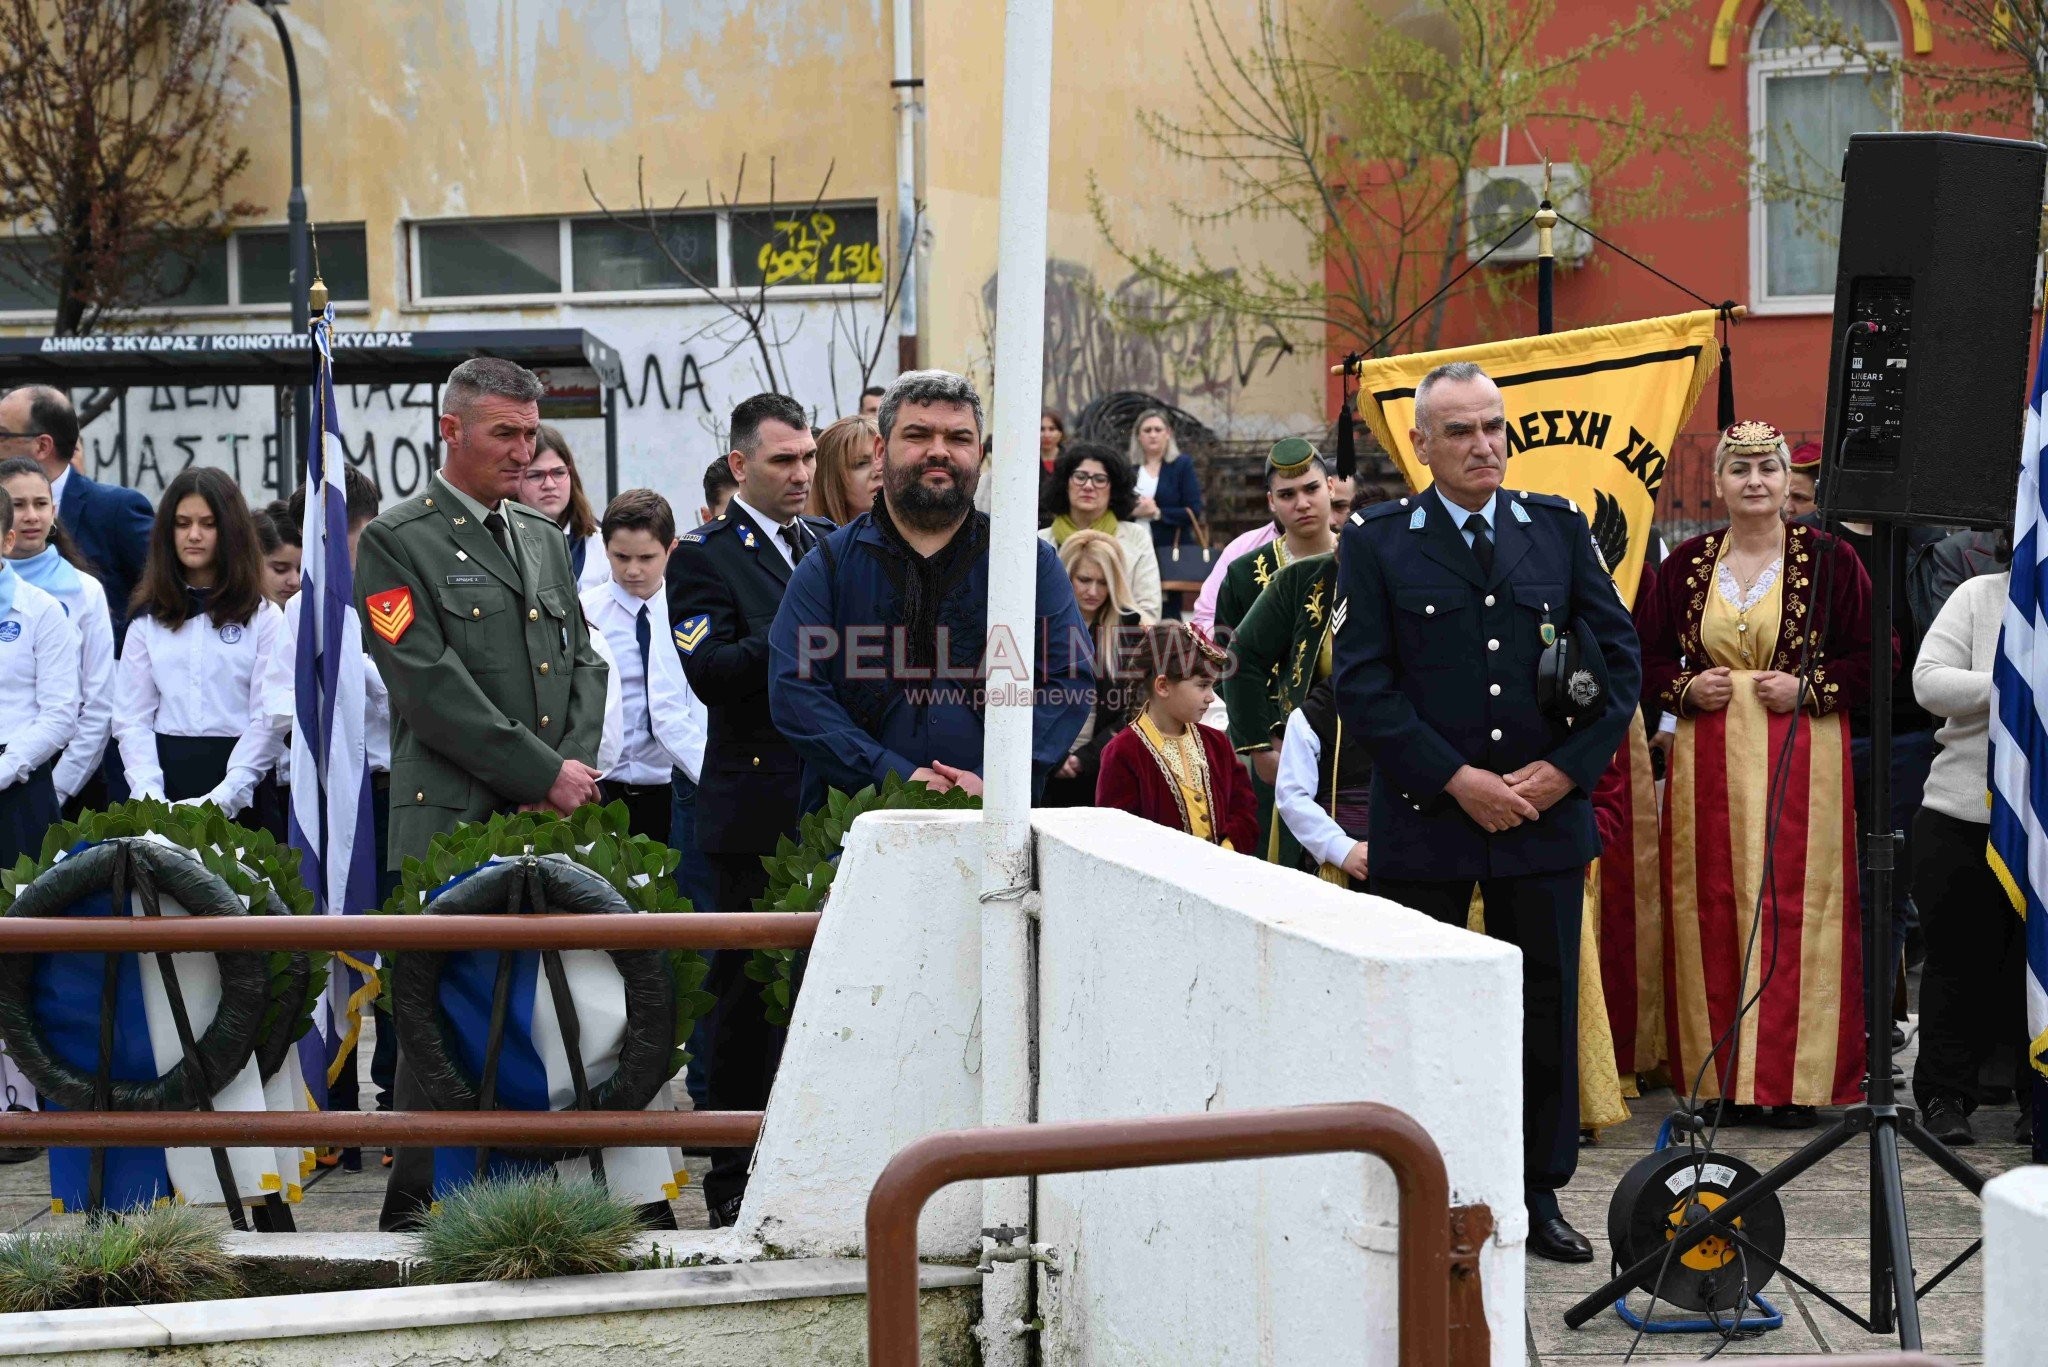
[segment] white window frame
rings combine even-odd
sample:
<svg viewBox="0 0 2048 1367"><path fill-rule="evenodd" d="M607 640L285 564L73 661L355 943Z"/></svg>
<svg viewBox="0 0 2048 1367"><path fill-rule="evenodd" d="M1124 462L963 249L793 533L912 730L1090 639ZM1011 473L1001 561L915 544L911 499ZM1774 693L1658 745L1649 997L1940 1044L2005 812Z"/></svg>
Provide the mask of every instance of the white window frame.
<svg viewBox="0 0 2048 1367"><path fill-rule="evenodd" d="M1796 48L1757 49L1753 41L1749 56L1748 97L1752 158L1749 228L1750 250L1750 312L1755 315L1799 315L1832 314L1835 302L1833 293L1806 295L1772 295L1769 291L1768 207L1766 200L1768 133L1766 87L1772 78L1795 75L1810 76L1823 73L1845 77L1870 74L1870 63L1849 58L1841 49L1814 45ZM1891 90L1893 130L1900 125L1903 93L1895 76ZM1759 14L1751 33L1760 35L1778 8L1773 3ZM1871 43L1872 50L1895 54L1903 52L1903 42ZM1904 32L1893 9L1895 32Z"/></svg>
<svg viewBox="0 0 2048 1367"><path fill-rule="evenodd" d="M403 225L407 259L407 312L455 312L480 309L523 309L568 305L675 305L755 298L758 287L734 285L731 214L764 211L768 205L735 205L714 210L718 285L709 289L689 288L580 292L573 289L572 224L603 219L601 214L484 217L472 216L410 220ZM424 291L419 229L446 224L541 222L551 219L559 223L558 275L563 287L551 293L456 296L428 296ZM875 284L785 285L768 287L768 298L790 301L882 299L887 280ZM877 215L878 232L885 230L879 200L844 200L819 203L821 210L872 209Z"/></svg>
<svg viewBox="0 0 2048 1367"><path fill-rule="evenodd" d="M243 304L240 300L240 252L237 240L247 231L269 232L288 228L288 224L274 223L241 224L228 233L227 272L229 303L214 305L184 305L169 303L122 311L119 316L157 322L187 319L200 320L244 317L289 317L291 309L289 302ZM57 315L54 309L0 310L0 325L36 325L53 323ZM367 314L370 310L370 300L335 298L332 302L337 314ZM329 228L362 228L367 246L367 224L343 221Z"/></svg>

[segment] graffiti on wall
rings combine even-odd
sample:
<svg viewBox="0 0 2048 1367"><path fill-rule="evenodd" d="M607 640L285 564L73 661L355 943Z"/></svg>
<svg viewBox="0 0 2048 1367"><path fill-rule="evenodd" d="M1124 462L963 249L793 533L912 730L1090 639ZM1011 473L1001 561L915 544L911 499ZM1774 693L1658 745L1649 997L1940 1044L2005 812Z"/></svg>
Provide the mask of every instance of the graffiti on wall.
<svg viewBox="0 0 2048 1367"><path fill-rule="evenodd" d="M1154 282L1134 274L1110 290L1104 290L1089 267L1061 258L1048 259L1045 283L1045 405L1071 417L1100 396L1115 391L1141 391L1179 407L1197 408L1226 427L1238 393L1257 376L1270 373L1293 348L1274 327L1174 300ZM985 341L991 355L998 286L992 274L982 289Z"/></svg>

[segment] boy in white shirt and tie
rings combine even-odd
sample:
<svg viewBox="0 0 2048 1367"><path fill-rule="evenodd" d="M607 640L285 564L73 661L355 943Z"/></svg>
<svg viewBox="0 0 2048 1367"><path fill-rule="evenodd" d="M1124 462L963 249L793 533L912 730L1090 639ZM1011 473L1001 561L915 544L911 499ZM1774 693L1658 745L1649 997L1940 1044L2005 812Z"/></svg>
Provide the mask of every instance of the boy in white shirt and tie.
<svg viewBox="0 0 2048 1367"><path fill-rule="evenodd" d="M667 500L651 489L634 489L619 494L607 508L599 526L611 572L609 579L585 590L580 597L589 623L603 636L615 663L621 703L621 752L600 783L605 802L623 801L628 809L631 833L666 842L671 838L673 780L695 783L702 761L706 730L706 711L691 692L670 637L664 574L676 536L673 512Z"/></svg>

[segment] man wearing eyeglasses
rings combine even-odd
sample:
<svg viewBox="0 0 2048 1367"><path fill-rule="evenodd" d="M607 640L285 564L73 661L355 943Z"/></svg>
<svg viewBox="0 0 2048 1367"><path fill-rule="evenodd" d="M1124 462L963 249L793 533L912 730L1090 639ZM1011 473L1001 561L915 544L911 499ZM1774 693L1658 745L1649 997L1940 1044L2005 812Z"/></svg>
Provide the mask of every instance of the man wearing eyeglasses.
<svg viewBox="0 0 2048 1367"><path fill-rule="evenodd" d="M0 459L25 456L35 459L50 482L52 502L57 506L60 522L103 581L117 649L125 634L129 600L145 561L154 515L149 499L137 491L95 481L71 467L81 431L72 403L60 390L32 384L0 396Z"/></svg>

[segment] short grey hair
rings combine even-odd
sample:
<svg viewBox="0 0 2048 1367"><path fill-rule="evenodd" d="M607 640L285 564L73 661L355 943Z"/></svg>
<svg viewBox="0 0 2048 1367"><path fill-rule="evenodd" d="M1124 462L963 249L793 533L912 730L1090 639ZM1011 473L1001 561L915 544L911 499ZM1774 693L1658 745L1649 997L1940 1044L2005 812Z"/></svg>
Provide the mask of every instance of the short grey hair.
<svg viewBox="0 0 2048 1367"><path fill-rule="evenodd" d="M978 435L984 430L984 416L981 398L973 384L964 376L941 369L929 369L903 373L886 389L876 418L880 434L885 442L892 433L898 409L903 404L942 404L964 406L971 410Z"/></svg>
<svg viewBox="0 0 2048 1367"><path fill-rule="evenodd" d="M1439 365L1428 372L1417 385L1414 398L1415 425L1420 430L1427 430L1424 409L1427 395L1439 383L1458 383L1481 379L1491 379L1479 364L1469 361L1458 361Z"/></svg>
<svg viewBox="0 0 2048 1367"><path fill-rule="evenodd" d="M506 398L519 402L539 402L546 389L536 374L514 362L500 358L484 356L465 361L452 371L444 387L441 411L445 414L460 414L479 398L487 395Z"/></svg>

